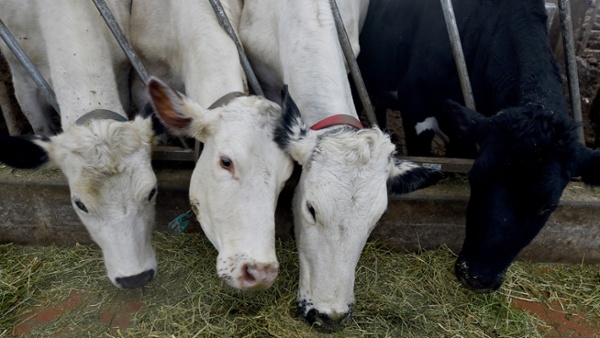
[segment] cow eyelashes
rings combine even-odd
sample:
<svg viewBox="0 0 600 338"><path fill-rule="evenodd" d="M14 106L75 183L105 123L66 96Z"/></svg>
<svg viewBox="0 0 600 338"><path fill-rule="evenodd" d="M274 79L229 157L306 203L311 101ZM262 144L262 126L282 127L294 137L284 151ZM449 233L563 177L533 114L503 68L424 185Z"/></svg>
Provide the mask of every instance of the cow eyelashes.
<svg viewBox="0 0 600 338"><path fill-rule="evenodd" d="M74 202L77 207L82 211L88 213L88 211L86 207L79 199L75 199Z"/></svg>
<svg viewBox="0 0 600 338"><path fill-rule="evenodd" d="M306 203L307 208L313 219L316 223L316 214L315 210L308 200Z"/></svg>
<svg viewBox="0 0 600 338"><path fill-rule="evenodd" d="M152 198L156 195L157 189L158 188L153 188L150 193L148 197L148 201L152 200Z"/></svg>

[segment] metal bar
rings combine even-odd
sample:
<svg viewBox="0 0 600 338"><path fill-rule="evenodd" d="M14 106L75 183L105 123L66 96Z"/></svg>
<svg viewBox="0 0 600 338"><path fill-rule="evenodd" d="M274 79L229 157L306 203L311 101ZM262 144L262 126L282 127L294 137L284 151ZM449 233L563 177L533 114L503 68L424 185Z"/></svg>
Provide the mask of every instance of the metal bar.
<svg viewBox="0 0 600 338"><path fill-rule="evenodd" d="M0 35L10 49L14 54L18 60L23 66L34 82L38 87L45 98L59 114L60 110L54 91L33 64L31 60L26 54L14 37L10 32L1 19L0 20Z"/></svg>
<svg viewBox="0 0 600 338"><path fill-rule="evenodd" d="M219 22L221 26L231 38L235 44L237 49L241 64L244 70L249 84L252 89L256 95L264 96L263 92L247 57L241 44L219 0L209 0L210 3L214 10Z"/></svg>
<svg viewBox="0 0 600 338"><path fill-rule="evenodd" d="M582 55L588 43L590 35L596 19L600 5L600 0L595 0L593 5L594 7L592 11L589 19L582 39L580 43L576 52L577 55Z"/></svg>
<svg viewBox="0 0 600 338"><path fill-rule="evenodd" d="M566 66L571 103L573 117L575 122L579 123L581 127L577 130L579 140L583 143L585 143L582 121L581 99L580 98L579 86L574 44L571 13L569 0L558 0L559 13L561 30Z"/></svg>
<svg viewBox="0 0 600 338"><path fill-rule="evenodd" d="M350 72L356 86L359 96L368 119L372 126L378 126L377 120L370 99L354 54L352 49L351 44L340 13L336 0L330 0L330 4L334 18L339 41L350 69Z"/></svg>
<svg viewBox="0 0 600 338"><path fill-rule="evenodd" d="M557 8L557 5L553 3L547 2L546 1L545 6L547 17L547 28L549 32L552 26L553 20L555 16Z"/></svg>
<svg viewBox="0 0 600 338"><path fill-rule="evenodd" d="M98 10L106 22L109 28L115 37L118 43L128 58L130 62L144 84L145 86L148 81L148 75L146 70L134 51L112 13L104 0L92 0Z"/></svg>
<svg viewBox="0 0 600 338"><path fill-rule="evenodd" d="M411 157L407 156L405 157L399 157L398 159L411 161L419 164L426 167L438 170L443 172L454 173L458 173L465 174L469 172L475 160L470 159L448 158L426 157Z"/></svg>
<svg viewBox="0 0 600 338"><path fill-rule="evenodd" d="M461 41L451 0L440 0L442 6L444 17L450 40L453 54L458 73L464 100L467 108L474 110L476 110L475 103L464 56L461 44Z"/></svg>

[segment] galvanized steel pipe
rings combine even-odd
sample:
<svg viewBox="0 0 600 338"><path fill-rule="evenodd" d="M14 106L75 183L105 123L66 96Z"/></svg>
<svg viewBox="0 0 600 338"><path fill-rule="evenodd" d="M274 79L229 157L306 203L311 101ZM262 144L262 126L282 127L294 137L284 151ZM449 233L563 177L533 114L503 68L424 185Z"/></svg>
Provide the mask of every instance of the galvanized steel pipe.
<svg viewBox="0 0 600 338"><path fill-rule="evenodd" d="M582 126L577 131L579 140L583 143L585 143L584 134L582 123L582 115L580 94L577 67L575 55L571 11L569 0L559 0L558 2L561 32L565 57L566 66L571 103L572 112L574 120Z"/></svg>
<svg viewBox="0 0 600 338"><path fill-rule="evenodd" d="M465 104L469 109L476 110L472 89L470 82L467 68L461 44L461 41L451 0L441 0L442 7L447 29L450 39L453 54L458 73Z"/></svg>
<svg viewBox="0 0 600 338"><path fill-rule="evenodd" d="M148 79L147 71L135 53L111 11L104 0L92 0L98 10L106 22L109 28L115 37L118 43L128 58L130 62L144 84L147 85Z"/></svg>
<svg viewBox="0 0 600 338"><path fill-rule="evenodd" d="M37 69L5 25L0 18L0 35L10 49L25 69L39 89L42 94L55 110L60 113L60 109L54 92L50 86Z"/></svg>
<svg viewBox="0 0 600 338"><path fill-rule="evenodd" d="M241 44L219 0L209 0L210 3L214 10L219 22L221 26L231 38L235 44L237 49L241 64L244 70L249 84L252 89L256 95L264 96L263 92L247 57Z"/></svg>
<svg viewBox="0 0 600 338"><path fill-rule="evenodd" d="M369 121L372 126L378 126L377 120L364 82L349 40L336 0L330 0L330 4L334 18L339 41L347 62L349 66L351 75L353 79L366 114Z"/></svg>

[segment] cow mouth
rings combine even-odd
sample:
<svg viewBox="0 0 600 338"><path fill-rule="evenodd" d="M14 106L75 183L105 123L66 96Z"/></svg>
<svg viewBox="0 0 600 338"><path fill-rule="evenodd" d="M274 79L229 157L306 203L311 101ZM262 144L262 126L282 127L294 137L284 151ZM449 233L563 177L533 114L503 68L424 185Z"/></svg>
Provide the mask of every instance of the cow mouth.
<svg viewBox="0 0 600 338"><path fill-rule="evenodd" d="M499 289L502 284L504 280L504 274L500 273L493 278L488 281L484 280L481 276L476 275L472 275L469 271L469 266L467 262L464 257L460 256L457 260L455 264L455 274L457 278L461 283L465 287L470 290L479 293L490 293Z"/></svg>
<svg viewBox="0 0 600 338"><path fill-rule="evenodd" d="M349 304L348 308L349 308L348 312L341 315L336 316L333 319L330 315L321 312L314 308L307 308L313 305L305 300L297 302L298 310L298 314L312 326L320 330L327 332L331 332L339 330L345 326L349 322L352 315L353 304Z"/></svg>

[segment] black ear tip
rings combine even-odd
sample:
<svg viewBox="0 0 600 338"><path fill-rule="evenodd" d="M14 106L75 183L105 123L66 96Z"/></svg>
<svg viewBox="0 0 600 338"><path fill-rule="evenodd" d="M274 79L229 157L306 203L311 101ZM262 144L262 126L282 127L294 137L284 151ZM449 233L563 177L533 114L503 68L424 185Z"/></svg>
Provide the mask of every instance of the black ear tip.
<svg viewBox="0 0 600 338"><path fill-rule="evenodd" d="M281 91L281 95L282 99L284 99L289 96L289 94L288 85L286 84L285 83Z"/></svg>
<svg viewBox="0 0 600 338"><path fill-rule="evenodd" d="M449 99L444 102L444 104L445 108L449 110L458 110L463 107L457 102L451 99Z"/></svg>
<svg viewBox="0 0 600 338"><path fill-rule="evenodd" d="M48 152L40 146L33 141L36 139L47 141L47 139L45 138L34 136L18 136L14 137L10 136L2 136L0 139L0 161L12 167L22 169L31 169L40 167L49 161Z"/></svg>

